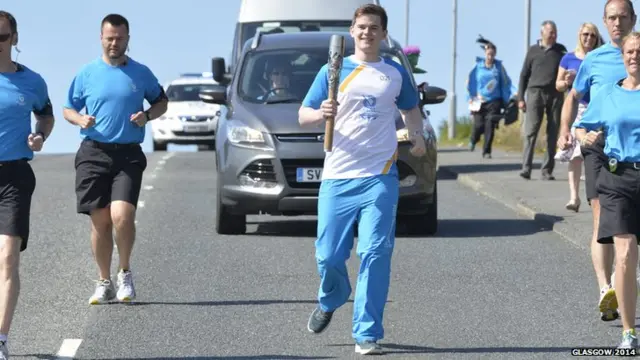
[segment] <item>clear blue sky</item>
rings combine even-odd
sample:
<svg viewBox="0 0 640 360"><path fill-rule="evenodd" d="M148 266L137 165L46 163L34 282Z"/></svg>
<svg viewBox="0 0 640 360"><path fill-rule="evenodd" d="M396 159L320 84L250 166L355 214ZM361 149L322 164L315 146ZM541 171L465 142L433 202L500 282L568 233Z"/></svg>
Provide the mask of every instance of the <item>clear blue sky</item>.
<svg viewBox="0 0 640 360"><path fill-rule="evenodd" d="M18 60L41 74L47 82L57 118L56 127L42 152L65 153L75 152L79 143L78 128L71 126L62 117L62 106L69 84L77 70L85 63L100 55L101 51L99 38L100 22L105 15L112 12L119 13L128 18L131 24L130 56L150 67L162 83L173 79L183 72L209 71L211 56L229 56L240 0L186 0L167 3L129 0L93 1L67 0L61 1L21 0L17 1L3 1L1 8L14 14L18 22L20 55ZM517 81L524 56L524 20L525 12L523 0L496 0L492 1L458 0L458 57L456 86L458 117L468 113L464 99L464 84L476 56L483 54L475 40L480 33L497 44L498 58L504 61L507 70L513 81ZM409 43L423 49L419 65L429 73L417 75L417 82L425 81L450 90L452 67L452 0L411 0ZM595 22L607 41L608 37L602 21L603 0L532 0L531 43L539 37L541 22L547 19L554 20L559 26L558 40L571 50L576 46L578 26L585 21ZM405 0L380 0L390 15L389 31L401 44L404 40ZM437 126L448 116L449 100L442 104L430 107L433 126ZM145 150L150 151L151 134L148 129L144 145ZM189 147L170 147L175 150Z"/></svg>

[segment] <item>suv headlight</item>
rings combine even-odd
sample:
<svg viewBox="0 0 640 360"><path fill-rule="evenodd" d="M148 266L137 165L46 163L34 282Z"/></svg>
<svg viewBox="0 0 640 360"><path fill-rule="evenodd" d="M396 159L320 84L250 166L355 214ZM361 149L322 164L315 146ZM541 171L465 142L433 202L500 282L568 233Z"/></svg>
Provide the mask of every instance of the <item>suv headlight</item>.
<svg viewBox="0 0 640 360"><path fill-rule="evenodd" d="M230 142L236 145L246 146L253 147L269 147L266 141L263 133L259 131L244 125L229 125L227 128L227 136Z"/></svg>

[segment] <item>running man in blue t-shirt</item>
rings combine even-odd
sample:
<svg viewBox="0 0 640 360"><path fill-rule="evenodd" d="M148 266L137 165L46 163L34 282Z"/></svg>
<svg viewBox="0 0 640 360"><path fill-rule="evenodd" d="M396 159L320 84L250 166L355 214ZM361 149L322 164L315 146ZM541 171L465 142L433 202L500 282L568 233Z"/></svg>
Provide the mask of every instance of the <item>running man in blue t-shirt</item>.
<svg viewBox="0 0 640 360"><path fill-rule="evenodd" d="M597 238L600 243L614 245L616 254L615 269L615 285L622 325L622 341L618 347L628 349L638 349L638 341L636 331L636 306L638 294L636 281L638 268L638 248L640 236L640 145L640 111L640 33L634 32L623 39L622 47L624 66L626 70L626 77L613 83L603 84L598 91L592 95L592 100L582 118L574 123L574 127L590 133L582 143L589 146L602 137L605 141L604 153L608 160L608 166L600 172L596 188L599 195L601 208L599 229Z"/></svg>
<svg viewBox="0 0 640 360"><path fill-rule="evenodd" d="M36 185L35 175L29 163L34 158L34 151L40 151L54 126L54 119L48 93L47 85L40 75L23 65L12 61L12 46L17 46L18 42L17 21L9 12L0 11L0 263L2 263L0 274L0 314L0 360L9 359L7 340L18 299L20 284L19 273L20 253L26 250L30 233L30 221L31 201ZM31 112L35 115L36 123L34 132L31 125Z"/></svg>
<svg viewBox="0 0 640 360"><path fill-rule="evenodd" d="M116 297L126 303L136 298L130 266L130 259L135 236L134 220L143 174L148 162L140 146L145 136L145 124L165 113L167 108L167 99L163 89L149 68L125 55L129 40L129 23L122 15L110 14L103 19L101 36L103 55L84 66L76 75L69 90L64 110L64 118L81 128L80 132L83 140L75 158L77 209L78 213L90 215L92 226L91 238L100 277L95 291L89 300L90 304L106 303ZM114 227L119 256L119 270L117 276L117 295L111 280L110 268L113 249L112 226ZM144 99L152 105L149 109L143 110ZM86 107L86 115L78 113Z"/></svg>
<svg viewBox="0 0 640 360"><path fill-rule="evenodd" d="M618 81L626 76L620 45L623 37L631 32L636 21L636 15L632 3L627 0L609 0L605 3L603 19L611 41L595 50L588 53L579 69L571 91L567 95L562 112L561 133L558 144L559 148L564 149L572 143L573 139L570 129L570 125L576 117L579 100L588 93L592 100L601 87ZM600 223L600 207L596 186L599 174L607 162L607 158L603 151L604 145L604 138L599 138L598 142L588 145L581 143L581 151L584 157L585 171L585 184L587 199L591 203L593 218L593 232L591 246L592 261L600 289L599 307L602 321L611 321L618 318L616 292L611 280L614 251L613 246L609 244L600 244L597 240ZM582 141L585 133L580 129L576 129L575 133L577 140Z"/></svg>

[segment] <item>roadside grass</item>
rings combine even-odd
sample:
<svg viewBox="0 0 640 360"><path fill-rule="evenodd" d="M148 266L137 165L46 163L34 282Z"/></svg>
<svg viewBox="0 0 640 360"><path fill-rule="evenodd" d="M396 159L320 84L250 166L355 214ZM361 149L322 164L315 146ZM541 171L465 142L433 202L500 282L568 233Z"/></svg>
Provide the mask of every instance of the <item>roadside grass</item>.
<svg viewBox="0 0 640 360"><path fill-rule="evenodd" d="M515 152L519 153L523 151L523 144L522 127L523 113L520 113L519 119L515 123L505 126L501 123L496 131L494 138L493 147L508 152ZM448 134L448 125L446 119L441 124L438 130L439 137L438 144L439 147L449 147L468 148L470 138L473 125L473 119L468 116L457 118L456 127L456 135L454 139L449 139ZM536 143L536 153L543 154L546 150L546 117L544 118ZM481 147L485 137L483 135L476 147Z"/></svg>

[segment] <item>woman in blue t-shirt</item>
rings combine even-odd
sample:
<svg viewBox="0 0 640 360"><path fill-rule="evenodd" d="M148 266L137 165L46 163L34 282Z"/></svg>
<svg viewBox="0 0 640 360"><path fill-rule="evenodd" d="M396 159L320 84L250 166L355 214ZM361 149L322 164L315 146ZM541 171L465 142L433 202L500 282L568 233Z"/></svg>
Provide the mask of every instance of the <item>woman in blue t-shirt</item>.
<svg viewBox="0 0 640 360"><path fill-rule="evenodd" d="M556 82L556 87L558 91L563 92L570 91L577 72L584 58L588 52L602 45L603 41L598 29L593 23L583 23L580 27L578 34L578 42L575 50L566 54L561 60ZM579 187L583 160L578 142L574 142L574 146L564 151L557 152L556 159L562 161L569 161L568 178L570 190L570 199L565 208L572 211L578 212L580 206ZM579 119L586 108L589 100L589 94L586 94L579 103L578 111L576 119Z"/></svg>
<svg viewBox="0 0 640 360"><path fill-rule="evenodd" d="M638 341L636 333L636 306L638 294L637 274L638 268L638 248L640 235L640 125L640 60L640 33L632 32L622 40L622 56L627 76L614 83L604 83L592 97L588 107L581 118L573 124L582 146L590 146L604 137L604 154L610 160L603 167L598 176L596 187L601 208L597 242L603 244L614 244L615 254L615 287L617 305L621 318L623 334L622 348L638 348Z"/></svg>

